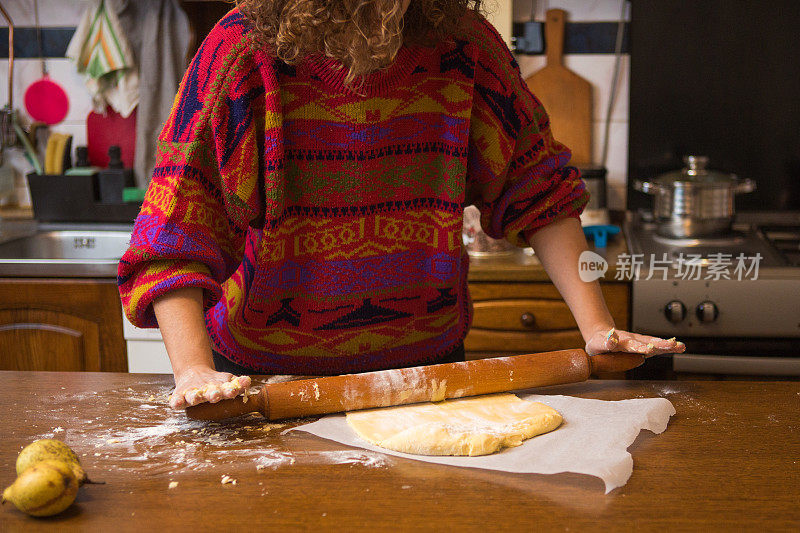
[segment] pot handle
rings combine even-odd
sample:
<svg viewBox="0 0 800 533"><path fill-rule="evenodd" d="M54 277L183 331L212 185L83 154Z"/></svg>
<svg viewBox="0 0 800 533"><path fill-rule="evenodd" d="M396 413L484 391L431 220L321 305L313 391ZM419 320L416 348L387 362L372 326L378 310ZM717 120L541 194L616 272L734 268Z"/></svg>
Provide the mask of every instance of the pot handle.
<svg viewBox="0 0 800 533"><path fill-rule="evenodd" d="M649 194L654 194L660 191L661 189L660 185L656 183L648 181L644 181L636 180L634 183L634 188L638 191L643 192Z"/></svg>
<svg viewBox="0 0 800 533"><path fill-rule="evenodd" d="M753 192L756 188L755 182L749 179L745 179L738 182L734 188L734 193L748 193Z"/></svg>

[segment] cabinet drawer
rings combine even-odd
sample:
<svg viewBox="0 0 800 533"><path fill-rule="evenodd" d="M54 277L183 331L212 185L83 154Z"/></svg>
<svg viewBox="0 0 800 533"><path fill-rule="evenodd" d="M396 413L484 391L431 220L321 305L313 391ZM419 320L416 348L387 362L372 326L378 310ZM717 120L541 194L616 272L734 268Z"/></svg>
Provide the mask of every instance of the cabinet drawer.
<svg viewBox="0 0 800 533"><path fill-rule="evenodd" d="M568 307L552 284L544 282L522 283L488 283L476 282L470 284L474 312L472 326L465 340L465 350L474 353L468 357L480 356L484 353L529 353L583 347L584 342L576 323ZM601 283L601 288L610 312L618 328L629 328L629 285L620 283Z"/></svg>
<svg viewBox="0 0 800 533"><path fill-rule="evenodd" d="M566 303L561 300L541 300L520 299L516 300L488 300L474 303L473 328L489 330L520 331L546 331L576 329L577 325Z"/></svg>

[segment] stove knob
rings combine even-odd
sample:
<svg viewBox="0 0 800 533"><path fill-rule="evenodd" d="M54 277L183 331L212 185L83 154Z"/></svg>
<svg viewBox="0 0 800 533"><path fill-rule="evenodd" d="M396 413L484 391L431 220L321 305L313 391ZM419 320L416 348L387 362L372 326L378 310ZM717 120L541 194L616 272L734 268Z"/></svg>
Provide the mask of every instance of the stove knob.
<svg viewBox="0 0 800 533"><path fill-rule="evenodd" d="M682 302L677 300L673 300L666 305L664 309L665 316L670 322L675 323L679 323L685 318L686 314L686 307Z"/></svg>
<svg viewBox="0 0 800 533"><path fill-rule="evenodd" d="M713 322L717 319L719 312L717 305L710 301L704 301L697 306L696 310L696 314L701 323L709 323Z"/></svg>

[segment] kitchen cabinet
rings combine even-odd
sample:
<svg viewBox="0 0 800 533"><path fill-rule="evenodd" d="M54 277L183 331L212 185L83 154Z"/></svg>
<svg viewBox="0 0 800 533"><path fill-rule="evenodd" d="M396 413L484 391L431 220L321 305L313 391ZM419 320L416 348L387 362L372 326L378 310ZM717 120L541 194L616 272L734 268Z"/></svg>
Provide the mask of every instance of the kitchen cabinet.
<svg viewBox="0 0 800 533"><path fill-rule="evenodd" d="M46 279L0 278L0 370L91 371L127 372L127 360L119 298L115 279Z"/></svg>
<svg viewBox="0 0 800 533"><path fill-rule="evenodd" d="M473 323L469 334L465 340L466 352L503 352L528 353L582 347L584 342L576 323L568 307L554 286L548 282L535 282L521 283L512 281L499 283L470 283L474 309ZM619 327L626 328L629 321L629 285L624 283L602 283L601 287L611 314Z"/></svg>

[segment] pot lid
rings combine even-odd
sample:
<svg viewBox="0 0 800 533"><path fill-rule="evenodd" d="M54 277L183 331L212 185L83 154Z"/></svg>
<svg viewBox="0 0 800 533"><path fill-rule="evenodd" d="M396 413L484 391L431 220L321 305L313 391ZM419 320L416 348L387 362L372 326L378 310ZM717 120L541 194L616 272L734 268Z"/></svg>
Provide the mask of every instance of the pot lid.
<svg viewBox="0 0 800 533"><path fill-rule="evenodd" d="M657 182L664 184L679 182L730 184L736 181L736 175L712 170L706 168L709 158L705 156L688 155L682 159L686 165L683 169L669 172L659 175L656 179Z"/></svg>

